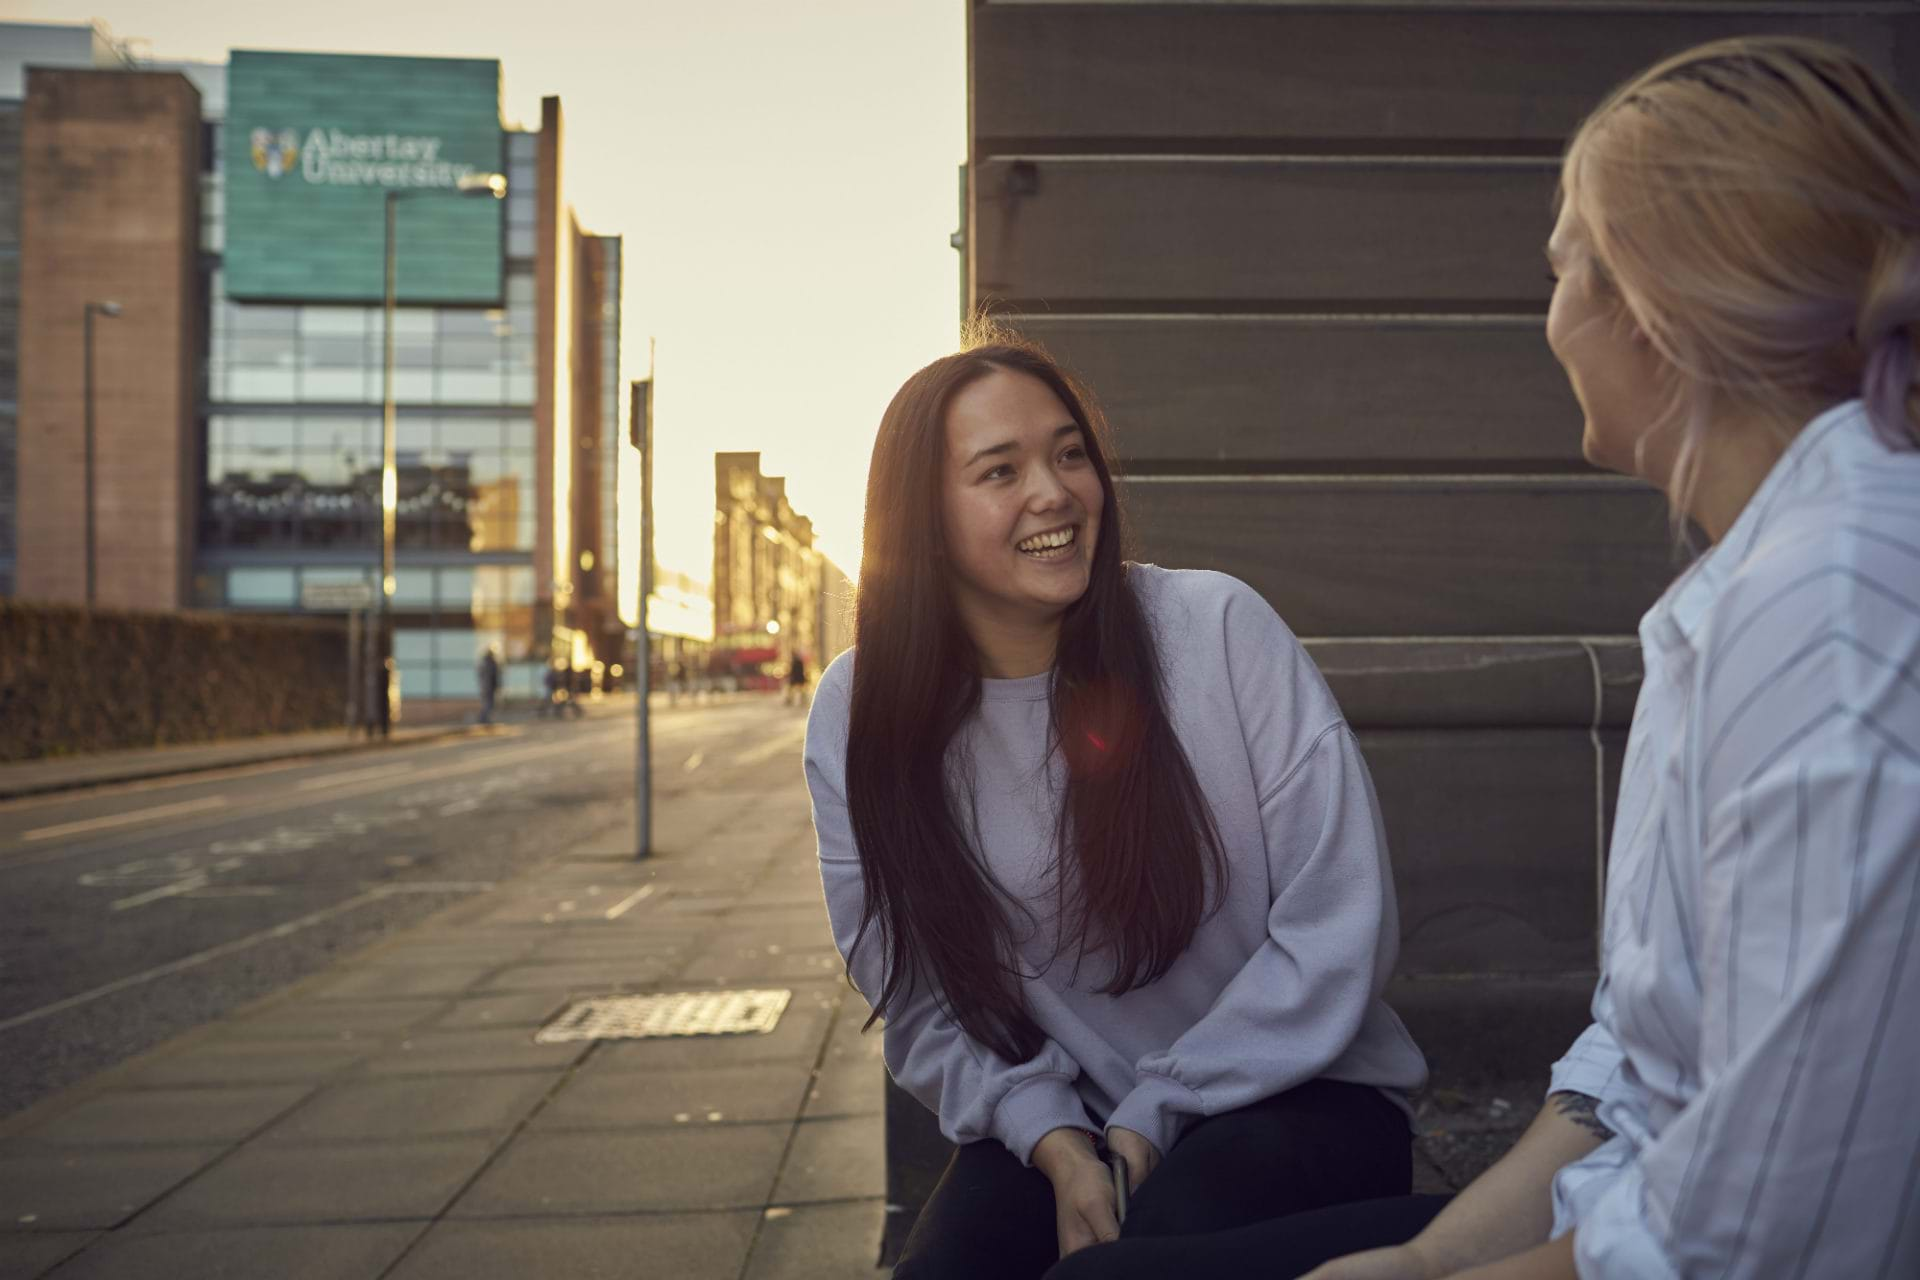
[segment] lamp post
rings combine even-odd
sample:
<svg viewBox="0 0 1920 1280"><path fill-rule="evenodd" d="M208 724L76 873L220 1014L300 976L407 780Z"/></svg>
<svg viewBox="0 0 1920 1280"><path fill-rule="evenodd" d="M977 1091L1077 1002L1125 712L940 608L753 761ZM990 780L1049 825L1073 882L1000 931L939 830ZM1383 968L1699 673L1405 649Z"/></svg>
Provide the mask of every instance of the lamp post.
<svg viewBox="0 0 1920 1280"><path fill-rule="evenodd" d="M111 319L120 316L122 309L117 301L89 301L84 304L83 323L84 508L85 512L84 546L85 550L85 604L92 609L96 600L95 442L93 361L93 324L96 313Z"/></svg>
<svg viewBox="0 0 1920 1280"><path fill-rule="evenodd" d="M397 509L396 406L394 391L394 331L397 306L396 261L397 207L402 198L439 195L500 199L506 195L507 179L503 174L488 172L462 175L454 192L439 188L387 189L384 194L384 287L381 498L382 518L380 577L377 594L378 622L368 629L368 689L369 737L377 726L383 733L391 727L391 710L386 661L392 651Z"/></svg>

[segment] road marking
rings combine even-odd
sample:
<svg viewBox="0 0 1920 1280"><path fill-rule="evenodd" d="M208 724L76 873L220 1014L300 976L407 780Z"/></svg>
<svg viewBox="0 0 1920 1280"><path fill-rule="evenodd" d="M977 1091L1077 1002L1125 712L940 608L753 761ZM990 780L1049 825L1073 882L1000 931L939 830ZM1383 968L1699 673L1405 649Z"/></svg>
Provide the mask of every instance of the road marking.
<svg viewBox="0 0 1920 1280"><path fill-rule="evenodd" d="M304 792L318 790L378 777L392 777L411 772L413 767L410 763L391 766L382 766L358 770L317 778L308 779L297 784L296 791Z"/></svg>
<svg viewBox="0 0 1920 1280"><path fill-rule="evenodd" d="M422 771L402 781L420 782L467 773L483 772L545 756L575 752L624 735L624 728L620 734L584 736L550 746L526 748L492 747L479 757ZM90 846L41 850L37 856L20 856L20 851L0 849L0 869L13 870L87 853ZM286 809L296 809L315 802L306 798L294 799L291 791L261 801L236 806L232 820L265 816ZM387 789L385 769L380 779L370 779L341 793L336 799L367 795ZM185 812L187 804L145 811L108 820L116 824L138 820L175 811ZM45 839L74 830L76 824L64 824L22 837L22 843L29 839ZM195 805L228 804L223 796L189 803Z"/></svg>
<svg viewBox="0 0 1920 1280"><path fill-rule="evenodd" d="M452 816L478 808L481 803L480 799L469 797L452 802L438 810L439 816Z"/></svg>
<svg viewBox="0 0 1920 1280"><path fill-rule="evenodd" d="M655 885L649 884L644 886L605 913L605 918L610 921L618 918L631 908L651 895L655 889Z"/></svg>
<svg viewBox="0 0 1920 1280"><path fill-rule="evenodd" d="M683 767L686 772L692 772L700 768L704 761L704 753L696 750L686 761Z"/></svg>
<svg viewBox="0 0 1920 1280"><path fill-rule="evenodd" d="M160 978L191 969L264 942L287 936L337 915L369 905L384 896L380 891L369 891L311 914L207 950L114 981L45 1006L0 1021L1 1033Z"/></svg>
<svg viewBox="0 0 1920 1280"><path fill-rule="evenodd" d="M39 1008L0 1021L1 1033L146 983L192 969L264 942L283 938L332 918L402 892L484 892L497 887L493 882L406 882L376 886L334 905L219 946L114 981Z"/></svg>
<svg viewBox="0 0 1920 1280"><path fill-rule="evenodd" d="M19 838L24 842L32 842L129 825L162 818L226 807L228 803L227 797L219 795L115 815L77 821L28 831Z"/></svg>
<svg viewBox="0 0 1920 1280"><path fill-rule="evenodd" d="M203 873L145 892L117 900L110 904L110 910L117 912L138 907L167 898L205 888L209 883L209 877Z"/></svg>

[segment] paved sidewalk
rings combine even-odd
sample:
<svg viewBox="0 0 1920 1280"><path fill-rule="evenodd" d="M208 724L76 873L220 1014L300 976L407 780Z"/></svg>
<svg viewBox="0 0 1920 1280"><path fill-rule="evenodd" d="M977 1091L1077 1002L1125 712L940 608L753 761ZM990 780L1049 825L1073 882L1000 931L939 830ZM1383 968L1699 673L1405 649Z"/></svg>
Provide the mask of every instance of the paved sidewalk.
<svg viewBox="0 0 1920 1280"><path fill-rule="evenodd" d="M550 1277L673 1277L677 1280L850 1280L872 1278L883 1213L880 1039L857 1034L866 1009L843 982L821 904L807 804L797 762L779 759L744 790L678 798L656 814L656 858L561 854L535 871L278 995L176 1040L0 1124L0 1278L284 1277L288 1280ZM572 997L619 991L687 991L742 987L791 989L792 1002L771 1034L536 1045L532 1034Z"/></svg>

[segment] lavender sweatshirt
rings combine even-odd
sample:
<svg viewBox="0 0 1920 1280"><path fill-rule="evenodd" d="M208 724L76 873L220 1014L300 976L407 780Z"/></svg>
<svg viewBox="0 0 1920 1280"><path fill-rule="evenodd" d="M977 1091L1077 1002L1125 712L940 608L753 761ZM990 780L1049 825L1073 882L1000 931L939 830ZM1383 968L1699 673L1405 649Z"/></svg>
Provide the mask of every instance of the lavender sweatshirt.
<svg viewBox="0 0 1920 1280"><path fill-rule="evenodd" d="M994 1138L1027 1163L1038 1140L1057 1126L1139 1131L1165 1154L1192 1123L1322 1077L1378 1086L1397 1099L1426 1080L1424 1058L1380 995L1397 955L1397 913L1385 841L1370 778L1351 731L1317 669L1277 614L1245 584L1225 575L1134 564L1127 571L1159 645L1169 716L1215 817L1229 868L1228 895L1164 978L1119 996L1101 995L1097 956L1071 981L1072 953L1057 958L1050 871L1065 766L1049 746L1049 675L982 682L982 702L949 760L971 759L978 799L971 819L989 872L1013 900L1035 911L1037 929L1013 917L1028 1009L1048 1038L1036 1057L1015 1065L966 1035L939 1007L924 983L884 1027L884 1058L895 1081L937 1114L943 1134L958 1143ZM854 655L849 651L824 672L813 705L804 751L825 895L837 945L846 956L862 914L863 880L846 804L845 766ZM878 924L860 947L850 975L871 1003L881 989L883 962Z"/></svg>

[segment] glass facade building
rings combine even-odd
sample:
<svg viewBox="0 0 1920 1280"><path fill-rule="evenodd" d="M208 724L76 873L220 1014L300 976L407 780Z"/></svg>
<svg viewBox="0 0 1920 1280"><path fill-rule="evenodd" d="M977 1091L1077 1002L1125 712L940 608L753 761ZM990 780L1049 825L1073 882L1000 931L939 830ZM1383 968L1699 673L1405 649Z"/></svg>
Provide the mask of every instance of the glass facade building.
<svg viewBox="0 0 1920 1280"><path fill-rule="evenodd" d="M502 244L504 288L500 306L399 306L393 336L397 475L395 648L403 704L478 697L476 660L490 646L501 656L504 693L530 696L538 690L551 638L536 607L536 544L542 512L536 418L536 231L541 133L502 130L502 168L508 179ZM380 557L384 310L380 305L288 301L265 304L230 298L219 265L224 239L223 122L209 119L204 156L203 242L208 268L202 484L192 593L199 608L300 613L303 587L365 581L377 592ZM441 192L409 192L395 204L400 225L421 201L460 198ZM618 314L618 291L599 301Z"/></svg>
<svg viewBox="0 0 1920 1280"><path fill-rule="evenodd" d="M619 602L622 477L639 477L626 431L620 354L622 239L583 231L561 188L561 102L544 97L537 126L509 127L499 117L497 61L235 50L228 62L91 66L59 73L58 89L19 97L17 60L0 45L0 595L16 583L31 600L74 601L93 584L77 436L82 415L80 304L138 286L108 330L100 397L99 606L111 608L195 608L297 614L322 605L312 586L381 585L385 352L391 344L395 458L394 654L404 707L475 698L477 658L498 651L507 694L537 694L548 662L609 667L619 660L631 611ZM36 336L34 407L54 443L31 455L14 447L16 331ZM122 123L165 109L168 148L131 144ZM397 298L390 328L382 296L390 208ZM473 177L498 171L508 180L502 201L462 193ZM73 59L98 64L91 29L61 29ZM38 298L61 323L18 324L20 297ZM40 293L15 287L36 262ZM39 216L37 258L21 228ZM34 163L40 184L7 180Z"/></svg>

